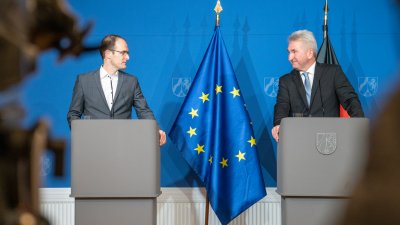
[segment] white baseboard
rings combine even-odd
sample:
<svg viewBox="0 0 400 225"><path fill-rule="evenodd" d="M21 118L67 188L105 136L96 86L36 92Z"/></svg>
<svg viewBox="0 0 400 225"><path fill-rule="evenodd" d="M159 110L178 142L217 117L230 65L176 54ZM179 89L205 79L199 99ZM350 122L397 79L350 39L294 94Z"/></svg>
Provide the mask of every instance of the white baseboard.
<svg viewBox="0 0 400 225"><path fill-rule="evenodd" d="M162 193L157 200L157 225L175 225L204 224L205 192L205 188L161 188ZM71 188L41 188L40 191L41 206L42 214L49 219L52 225L74 225L74 199L70 197ZM260 225L281 225L280 196L276 192L276 188L267 188L267 196L254 205L240 216L230 223L230 225L241 225L245 224ZM210 207L210 212L209 225L220 225L219 221Z"/></svg>

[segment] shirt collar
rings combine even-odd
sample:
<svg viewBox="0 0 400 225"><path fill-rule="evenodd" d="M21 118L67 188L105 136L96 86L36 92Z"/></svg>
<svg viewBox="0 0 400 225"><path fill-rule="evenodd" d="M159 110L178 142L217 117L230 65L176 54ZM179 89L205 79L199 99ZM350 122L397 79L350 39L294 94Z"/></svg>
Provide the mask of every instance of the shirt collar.
<svg viewBox="0 0 400 225"><path fill-rule="evenodd" d="M108 76L108 75L112 77L113 78L117 78L119 73L119 71L118 71L114 74L108 74L107 72L103 67L102 65L100 68L100 78L102 79Z"/></svg>
<svg viewBox="0 0 400 225"><path fill-rule="evenodd" d="M312 74L312 76L315 72L316 62L315 62L306 70L308 71L303 71L300 73L307 72L309 73L307 74Z"/></svg>

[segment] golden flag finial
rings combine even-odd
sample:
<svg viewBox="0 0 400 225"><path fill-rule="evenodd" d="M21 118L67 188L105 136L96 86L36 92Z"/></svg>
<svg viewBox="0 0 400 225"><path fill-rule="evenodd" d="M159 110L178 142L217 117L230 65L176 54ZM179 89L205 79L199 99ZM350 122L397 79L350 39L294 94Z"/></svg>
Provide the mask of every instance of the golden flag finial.
<svg viewBox="0 0 400 225"><path fill-rule="evenodd" d="M220 2L220 0L218 0L216 5L214 9L214 10L216 13L216 26L219 26L220 22L220 18L219 15L223 9L222 8Z"/></svg>

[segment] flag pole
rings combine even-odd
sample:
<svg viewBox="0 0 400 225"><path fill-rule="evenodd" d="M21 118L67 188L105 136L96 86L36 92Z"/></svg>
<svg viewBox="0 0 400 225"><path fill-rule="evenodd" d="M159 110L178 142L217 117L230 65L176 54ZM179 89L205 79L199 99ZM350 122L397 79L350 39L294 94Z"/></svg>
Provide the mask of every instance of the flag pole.
<svg viewBox="0 0 400 225"><path fill-rule="evenodd" d="M209 201L207 191L206 193L206 204L205 208L206 206L205 211L205 225L208 225L209 217Z"/></svg>
<svg viewBox="0 0 400 225"><path fill-rule="evenodd" d="M328 26L328 13L329 9L328 8L328 4L327 0L325 1L324 10L324 21L323 30L324 38L325 40L327 36Z"/></svg>
<svg viewBox="0 0 400 225"><path fill-rule="evenodd" d="M221 3L220 5L220 0L218 0L214 9L214 10L216 13L216 27L219 27L220 23L220 17L219 15L223 9L222 8ZM206 197L205 214L205 225L208 225L209 217L209 200L208 195L206 190Z"/></svg>

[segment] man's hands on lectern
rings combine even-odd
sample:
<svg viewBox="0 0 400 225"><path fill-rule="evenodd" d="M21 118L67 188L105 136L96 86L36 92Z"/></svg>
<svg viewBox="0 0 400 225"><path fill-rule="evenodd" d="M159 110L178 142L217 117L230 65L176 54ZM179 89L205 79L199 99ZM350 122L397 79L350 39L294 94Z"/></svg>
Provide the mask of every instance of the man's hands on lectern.
<svg viewBox="0 0 400 225"><path fill-rule="evenodd" d="M166 142L166 134L163 130L159 130L160 138L160 146L164 145Z"/></svg>
<svg viewBox="0 0 400 225"><path fill-rule="evenodd" d="M277 126L273 127L271 133L272 131L272 135L273 137L276 141L277 143L279 140L279 131L280 125L275 125Z"/></svg>

